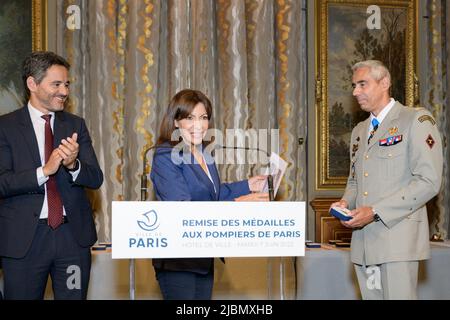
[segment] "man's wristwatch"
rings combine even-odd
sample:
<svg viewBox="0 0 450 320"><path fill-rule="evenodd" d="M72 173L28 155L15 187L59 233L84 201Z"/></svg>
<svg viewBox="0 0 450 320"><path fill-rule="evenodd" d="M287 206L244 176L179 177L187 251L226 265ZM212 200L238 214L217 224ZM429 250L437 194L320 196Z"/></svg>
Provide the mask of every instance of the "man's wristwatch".
<svg viewBox="0 0 450 320"><path fill-rule="evenodd" d="M77 158L75 161L75 166L71 169L67 168L68 171L70 172L74 172L78 170L80 166L79 165L79 161Z"/></svg>
<svg viewBox="0 0 450 320"><path fill-rule="evenodd" d="M380 221L381 219L378 214L377 214L375 210L372 209L373 213L374 213L373 218L375 222Z"/></svg>

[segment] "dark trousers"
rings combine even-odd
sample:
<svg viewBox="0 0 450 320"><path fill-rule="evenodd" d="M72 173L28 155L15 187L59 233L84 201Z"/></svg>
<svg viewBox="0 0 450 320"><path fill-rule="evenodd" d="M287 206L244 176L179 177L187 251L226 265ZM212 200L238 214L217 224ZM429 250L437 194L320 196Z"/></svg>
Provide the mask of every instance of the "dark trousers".
<svg viewBox="0 0 450 320"><path fill-rule="evenodd" d="M200 274L192 272L178 271L170 271L155 269L156 275L164 300L210 300L212 296L212 292L214 279L214 274L213 269L206 274Z"/></svg>
<svg viewBox="0 0 450 320"><path fill-rule="evenodd" d="M3 300L3 297L2 290L0 290L0 300ZM1 257L0 258L0 276L1 274L2 268Z"/></svg>
<svg viewBox="0 0 450 320"><path fill-rule="evenodd" d="M5 299L15 299L38 300L43 299L48 278L50 274L55 299L86 299L90 275L91 259L90 247L84 248L79 246L73 236L68 223L60 225L56 230L52 230L48 225L40 222L37 227L31 247L25 256L19 259L3 257L4 289L4 293Z"/></svg>

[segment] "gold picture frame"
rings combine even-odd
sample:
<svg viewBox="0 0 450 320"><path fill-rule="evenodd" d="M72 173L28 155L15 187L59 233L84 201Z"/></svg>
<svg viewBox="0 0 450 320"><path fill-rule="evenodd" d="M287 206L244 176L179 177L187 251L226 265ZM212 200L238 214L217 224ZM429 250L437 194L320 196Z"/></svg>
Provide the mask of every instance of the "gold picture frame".
<svg viewBox="0 0 450 320"><path fill-rule="evenodd" d="M47 42L47 0L32 0L32 47L33 51L46 50L48 45Z"/></svg>
<svg viewBox="0 0 450 320"><path fill-rule="evenodd" d="M392 81L392 96L404 104L411 106L416 104L418 94L415 74L416 62L416 38L418 7L417 0L315 0L316 32L315 36L316 48L316 64L315 68L316 82L316 150L316 190L339 190L344 189L347 181L350 164L349 155L349 143L351 131L358 122L364 120L369 115L362 112L352 94L351 83L351 66L359 60L375 59L383 61L391 71ZM369 6L376 6L379 10L380 23L378 28L369 28L368 20L371 16Z"/></svg>
<svg viewBox="0 0 450 320"><path fill-rule="evenodd" d="M4 47L0 53L0 73L2 76L0 79L0 115L8 113L22 107L25 102L24 88L21 77L21 65L25 57L32 51L43 50L47 49L47 0L18 0L0 2L0 38Z"/></svg>

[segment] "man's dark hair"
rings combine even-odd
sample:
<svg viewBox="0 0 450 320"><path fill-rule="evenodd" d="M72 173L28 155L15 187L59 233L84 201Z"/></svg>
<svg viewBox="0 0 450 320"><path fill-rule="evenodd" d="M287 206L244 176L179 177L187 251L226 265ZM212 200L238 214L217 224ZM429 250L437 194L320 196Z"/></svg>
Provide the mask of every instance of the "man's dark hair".
<svg viewBox="0 0 450 320"><path fill-rule="evenodd" d="M46 75L47 70L53 65L57 65L64 66L68 71L70 68L70 64L62 57L58 55L53 52L47 51L36 51L27 56L24 61L22 65L22 78L26 93L26 98L29 99L30 93L26 82L29 76L33 77L36 83L39 84Z"/></svg>

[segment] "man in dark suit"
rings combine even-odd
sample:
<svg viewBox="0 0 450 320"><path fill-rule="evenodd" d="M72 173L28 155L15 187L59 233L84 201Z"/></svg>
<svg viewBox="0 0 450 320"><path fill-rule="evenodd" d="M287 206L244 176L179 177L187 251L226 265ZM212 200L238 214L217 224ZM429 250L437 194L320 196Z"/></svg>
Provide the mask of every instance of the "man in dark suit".
<svg viewBox="0 0 450 320"><path fill-rule="evenodd" d="M0 117L0 255L2 259L4 278L4 299L43 299L48 276L51 276L55 299L86 299L90 273L91 261L90 247L96 242L97 237L91 208L84 188L98 189L103 181L103 174L98 164L87 128L83 119L62 110L69 93L69 63L63 58L51 52L35 52L28 56L23 63L22 76L29 99L27 105L20 109Z"/></svg>

